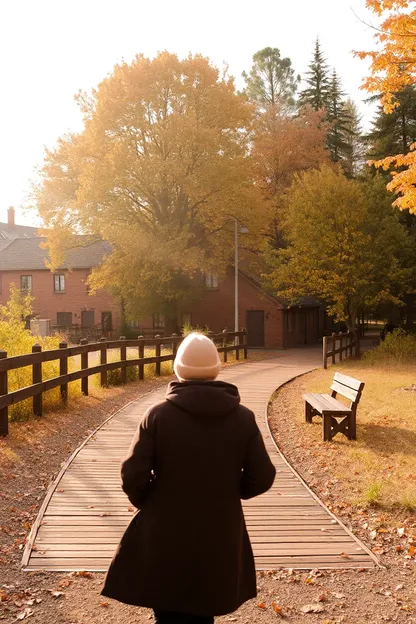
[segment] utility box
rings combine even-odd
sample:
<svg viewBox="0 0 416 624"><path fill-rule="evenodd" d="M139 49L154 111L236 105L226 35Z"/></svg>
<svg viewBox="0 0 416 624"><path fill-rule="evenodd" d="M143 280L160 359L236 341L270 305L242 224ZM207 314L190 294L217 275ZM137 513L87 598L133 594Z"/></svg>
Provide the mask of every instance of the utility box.
<svg viewBox="0 0 416 624"><path fill-rule="evenodd" d="M51 319L32 319L30 322L30 328L31 332L34 336L38 336L43 338L52 335L51 326Z"/></svg>

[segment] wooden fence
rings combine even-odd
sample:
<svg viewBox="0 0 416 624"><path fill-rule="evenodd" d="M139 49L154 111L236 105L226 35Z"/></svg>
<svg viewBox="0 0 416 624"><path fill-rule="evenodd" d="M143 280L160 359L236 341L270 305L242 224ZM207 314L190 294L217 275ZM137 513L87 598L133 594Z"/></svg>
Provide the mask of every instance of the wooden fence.
<svg viewBox="0 0 416 624"><path fill-rule="evenodd" d="M360 353L360 338L358 332L349 331L344 333L334 333L330 336L323 336L323 366L326 370L328 366L328 359L331 359L332 364L336 364L336 356L339 355L338 361L342 361L345 353L345 358L354 356L359 357Z"/></svg>
<svg viewBox="0 0 416 624"><path fill-rule="evenodd" d="M68 400L68 383L80 380L82 393L88 396L89 376L100 374L100 386L107 386L107 372L116 369L120 369L122 384L127 382L127 367L138 366L138 380L144 379L144 365L155 364L156 376L161 375L161 362L174 361L178 346L183 339L182 336L173 335L169 337L140 338L133 340L126 340L123 336L118 340L109 340L102 338L99 342L88 344L86 339L81 340L81 345L68 347L67 343L60 343L59 349L43 351L41 345L34 345L31 354L7 357L7 352L0 350L0 435L8 435L8 407L33 397L33 412L35 416L42 416L42 403L43 393L59 386L63 404ZM217 344L218 351L223 354L223 361L227 362L228 352L235 352L236 360L240 359L241 354L247 360L247 331L229 332L225 330L219 334L208 333L209 337ZM8 393L8 371L19 369L28 366L32 366L32 385ZM43 381L42 363L59 360L59 376ZM68 373L68 357L81 356L81 369ZM88 355L94 352L100 352L100 365L89 366ZM107 352L118 348L120 355L120 360L113 362L107 362ZM127 348L138 348L138 358L127 359ZM145 347L154 347L155 356L145 357ZM162 354L162 348L169 347L170 353Z"/></svg>

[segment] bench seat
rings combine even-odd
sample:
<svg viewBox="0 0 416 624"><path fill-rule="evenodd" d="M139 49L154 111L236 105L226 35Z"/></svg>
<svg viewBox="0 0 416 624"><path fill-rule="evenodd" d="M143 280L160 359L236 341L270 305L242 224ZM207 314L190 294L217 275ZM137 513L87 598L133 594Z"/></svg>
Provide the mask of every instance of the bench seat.
<svg viewBox="0 0 416 624"><path fill-rule="evenodd" d="M328 394L320 394L308 393L303 395L303 399L310 404L312 408L321 414L326 411L332 413L336 417L337 415L342 416L350 414L353 410Z"/></svg>

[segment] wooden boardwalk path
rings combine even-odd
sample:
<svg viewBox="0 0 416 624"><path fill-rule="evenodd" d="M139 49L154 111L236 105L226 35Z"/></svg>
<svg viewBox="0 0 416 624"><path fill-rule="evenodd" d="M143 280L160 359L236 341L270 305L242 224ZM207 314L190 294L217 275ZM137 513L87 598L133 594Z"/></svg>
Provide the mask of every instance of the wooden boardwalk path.
<svg viewBox="0 0 416 624"><path fill-rule="evenodd" d="M294 376L319 366L321 353L317 348L283 352L273 359L230 367L222 372L221 379L238 384L243 403L254 411L271 457L277 469L277 476L273 488L262 496L244 503L244 511L258 569L271 569L287 567L296 569L370 567L376 565L375 557L327 511L286 462L275 446L268 429L266 414L269 398L276 388ZM25 570L41 569L55 571L83 570L98 571L106 570L119 540L134 511L120 486L120 463L128 449L135 430L146 409L164 396L165 388L154 392L132 403L105 422L74 455L47 495L28 541L22 563Z"/></svg>

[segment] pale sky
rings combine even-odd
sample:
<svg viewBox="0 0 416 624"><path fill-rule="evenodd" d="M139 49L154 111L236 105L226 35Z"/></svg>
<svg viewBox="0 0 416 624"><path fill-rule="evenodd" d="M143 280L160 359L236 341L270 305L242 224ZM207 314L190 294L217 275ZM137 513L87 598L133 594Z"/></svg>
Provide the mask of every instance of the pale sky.
<svg viewBox="0 0 416 624"><path fill-rule="evenodd" d="M0 42L0 75L3 89L0 104L1 141L0 146L0 221L6 221L7 206L14 205L18 211L17 223L31 222L32 217L23 215L19 207L24 201L37 166L41 164L45 147L53 147L58 137L68 131L78 131L81 127L81 116L72 96L80 89L88 90L99 83L120 59L129 61L139 52L151 57L164 49L184 57L190 52L206 55L219 67L226 61L240 88L243 84L240 73L251 68L252 54L267 46L280 48L282 56L289 56L297 73L303 73L311 59L315 38L319 35L323 50L331 66L335 66L342 79L345 91L359 104L367 128L374 109L362 103L366 93L358 89L368 67L368 63L352 58L352 49L373 49L373 32L353 14L367 21L371 19L365 8L365 0L204 0L43 0L4 0L0 4L1 33Z"/></svg>

